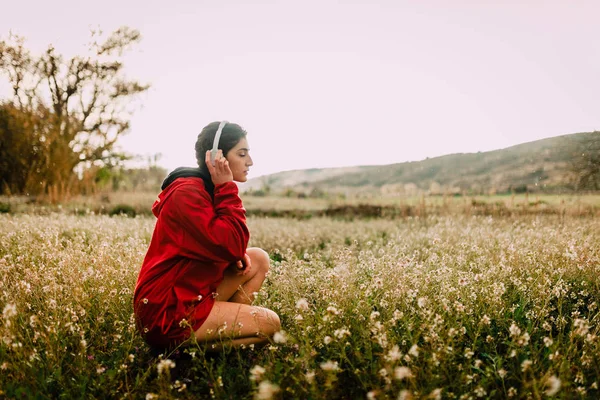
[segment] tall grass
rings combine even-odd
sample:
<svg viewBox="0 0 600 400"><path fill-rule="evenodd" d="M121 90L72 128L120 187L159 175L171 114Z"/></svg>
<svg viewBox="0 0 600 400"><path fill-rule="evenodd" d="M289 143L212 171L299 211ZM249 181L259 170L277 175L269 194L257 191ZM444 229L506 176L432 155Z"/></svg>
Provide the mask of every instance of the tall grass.
<svg viewBox="0 0 600 400"><path fill-rule="evenodd" d="M196 343L165 356L152 354L134 329L131 299L136 277L154 225L154 219L48 213L44 216L0 214L0 310L0 397L15 398L296 398L300 399L359 398L597 398L600 363L598 328L600 293L600 223L596 218L544 215L500 218L466 215L348 221L317 218L307 220L250 218L251 245L264 248L271 254L272 268L256 303L273 309L281 316L283 330L268 347L260 349L229 349L221 356L208 355Z"/></svg>

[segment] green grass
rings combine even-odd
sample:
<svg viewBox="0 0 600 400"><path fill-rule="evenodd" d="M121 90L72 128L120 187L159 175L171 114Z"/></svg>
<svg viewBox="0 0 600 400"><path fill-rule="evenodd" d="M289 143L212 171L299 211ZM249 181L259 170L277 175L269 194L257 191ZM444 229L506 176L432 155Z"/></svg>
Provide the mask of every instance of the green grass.
<svg viewBox="0 0 600 400"><path fill-rule="evenodd" d="M152 355L135 330L132 314L132 296L137 274L151 236L154 218L74 214L49 212L45 215L0 214L0 309L4 310L0 323L0 398L214 398L221 399L274 398L323 399L406 398L548 398L547 392L561 383L553 398L597 398L600 363L598 328L600 293L600 223L597 218L539 214L505 217L460 214L454 215L365 220L250 218L251 245L264 248L271 254L272 268L256 303L274 309L281 317L284 335L265 349L230 349L223 356L208 356L196 344L174 356L175 369ZM158 364L170 373L158 374Z"/></svg>

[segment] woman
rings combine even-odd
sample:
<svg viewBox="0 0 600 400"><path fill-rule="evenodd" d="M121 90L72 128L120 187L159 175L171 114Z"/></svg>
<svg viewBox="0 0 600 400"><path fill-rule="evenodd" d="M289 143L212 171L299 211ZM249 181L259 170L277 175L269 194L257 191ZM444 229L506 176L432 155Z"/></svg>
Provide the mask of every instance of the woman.
<svg viewBox="0 0 600 400"><path fill-rule="evenodd" d="M252 162L245 131L238 124L213 122L205 127L199 135L195 147L199 168L178 168L168 175L162 185L162 190L152 208L157 220L150 245L139 274L134 295L134 306L138 327L147 343L155 348L171 348L194 336L200 342L208 344L208 350L219 350L225 337L235 346L265 343L280 329L279 317L273 311L251 305L255 292L259 291L269 268L269 255L260 248L247 248L249 233L246 223L245 212L234 181L245 182ZM218 143L217 155L211 161L211 150Z"/></svg>

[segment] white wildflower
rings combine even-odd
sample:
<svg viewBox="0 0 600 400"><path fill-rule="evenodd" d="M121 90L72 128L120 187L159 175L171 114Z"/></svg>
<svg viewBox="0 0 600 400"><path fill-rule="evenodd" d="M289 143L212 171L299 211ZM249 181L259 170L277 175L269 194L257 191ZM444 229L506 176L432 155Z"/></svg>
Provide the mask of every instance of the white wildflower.
<svg viewBox="0 0 600 400"><path fill-rule="evenodd" d="M542 326L543 329L547 331L551 331L552 329L551 323L550 325L547 321L545 321Z"/></svg>
<svg viewBox="0 0 600 400"><path fill-rule="evenodd" d="M259 365L256 365L250 369L250 380L255 381L260 381L261 378L266 371L263 367Z"/></svg>
<svg viewBox="0 0 600 400"><path fill-rule="evenodd" d="M579 318L574 320L573 324L576 329L575 328L574 334L580 336L584 336L588 334L589 330L589 326L588 322L584 319L579 319Z"/></svg>
<svg viewBox="0 0 600 400"><path fill-rule="evenodd" d="M519 336L521 333L521 329L513 322L510 327L509 330L511 336L514 337Z"/></svg>
<svg viewBox="0 0 600 400"><path fill-rule="evenodd" d="M306 299L302 298L296 302L296 308L302 311L306 311L309 309L309 305Z"/></svg>
<svg viewBox="0 0 600 400"><path fill-rule="evenodd" d="M16 306L15 304L9 304L6 304L3 310L3 319L8 320L13 317L17 315Z"/></svg>
<svg viewBox="0 0 600 400"><path fill-rule="evenodd" d="M330 306L326 309L327 313L334 315L338 315L340 313L338 309L333 306Z"/></svg>
<svg viewBox="0 0 600 400"><path fill-rule="evenodd" d="M330 371L334 372L339 370L338 362L337 361L333 361L329 360L325 362L320 364L321 369L322 369L325 371Z"/></svg>
<svg viewBox="0 0 600 400"><path fill-rule="evenodd" d="M402 357L402 353L399 351L399 347L398 345L394 345L391 350L390 350L386 356L386 360L391 361L389 362L394 362L398 361Z"/></svg>
<svg viewBox="0 0 600 400"><path fill-rule="evenodd" d="M396 309L393 313L393 317L394 321L396 321L404 317L404 313Z"/></svg>
<svg viewBox="0 0 600 400"><path fill-rule="evenodd" d="M273 337L274 342L280 344L284 344L287 342L287 338L286 337L285 332L281 331L277 332L276 332Z"/></svg>
<svg viewBox="0 0 600 400"><path fill-rule="evenodd" d="M487 394L486 390L482 387L481 386L477 386L474 390L475 395L479 398L483 398Z"/></svg>
<svg viewBox="0 0 600 400"><path fill-rule="evenodd" d="M518 338L517 343L517 344L521 346L525 346L529 343L530 337L530 335L526 332Z"/></svg>
<svg viewBox="0 0 600 400"><path fill-rule="evenodd" d="M419 349L417 345L415 343L410 349L408 353L409 354L415 357L418 357L419 353Z"/></svg>
<svg viewBox="0 0 600 400"><path fill-rule="evenodd" d="M334 331L334 336L338 338L338 339L342 339L345 336L350 336L351 334L349 330L345 327L341 328Z"/></svg>
<svg viewBox="0 0 600 400"><path fill-rule="evenodd" d="M545 383L546 388L545 393L548 396L553 396L557 394L561 387L561 382L559 378L554 375L553 375L548 378L547 379Z"/></svg>
<svg viewBox="0 0 600 400"><path fill-rule="evenodd" d="M170 369L174 368L175 364L172 360L168 359L164 359L159 362L157 366L158 374L161 375L164 373L168 373Z"/></svg>
<svg viewBox="0 0 600 400"><path fill-rule="evenodd" d="M427 397L428 399L439 400L443 399L442 398L442 394L441 396L442 390L441 388L435 388Z"/></svg>
<svg viewBox="0 0 600 400"><path fill-rule="evenodd" d="M411 392L405 389L406 390L402 390L399 394L397 400L411 400L412 398Z"/></svg>
<svg viewBox="0 0 600 400"><path fill-rule="evenodd" d="M474 353L470 348L466 348L464 353L464 357L468 359L472 358L474 354Z"/></svg>
<svg viewBox="0 0 600 400"><path fill-rule="evenodd" d="M395 379L400 380L407 379L405 378L410 378L413 376L411 370L407 367L403 366L399 366L394 369L394 375Z"/></svg>

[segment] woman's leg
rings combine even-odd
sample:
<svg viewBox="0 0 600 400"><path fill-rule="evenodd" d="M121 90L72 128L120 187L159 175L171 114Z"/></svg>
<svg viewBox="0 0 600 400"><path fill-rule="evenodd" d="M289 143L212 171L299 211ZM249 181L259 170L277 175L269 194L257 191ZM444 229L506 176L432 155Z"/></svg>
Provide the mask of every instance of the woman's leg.
<svg viewBox="0 0 600 400"><path fill-rule="evenodd" d="M280 330L280 320L276 313L270 310L265 308L230 302L216 301L207 319L195 333L196 339L209 345L208 350L212 350L219 351L224 343L230 344L234 346L266 343L270 337Z"/></svg>
<svg viewBox="0 0 600 400"><path fill-rule="evenodd" d="M270 260L268 254L260 248L248 248L247 253L251 261L251 269L247 275L238 275L235 267L227 268L222 282L217 288L217 300L207 319L195 333L196 338L199 342L203 342L210 346L207 350L220 351L222 347L222 340L234 346L266 343L281 327L278 315L271 310L250 305L254 299L254 293L259 291L269 269Z"/></svg>
<svg viewBox="0 0 600 400"><path fill-rule="evenodd" d="M217 288L217 300L251 305L254 299L254 293L259 291L264 281L270 266L270 260L268 254L263 250L259 248L248 248L247 253L251 261L251 268L248 274L244 275L238 275L236 267L232 266L225 271L224 278L220 285Z"/></svg>

